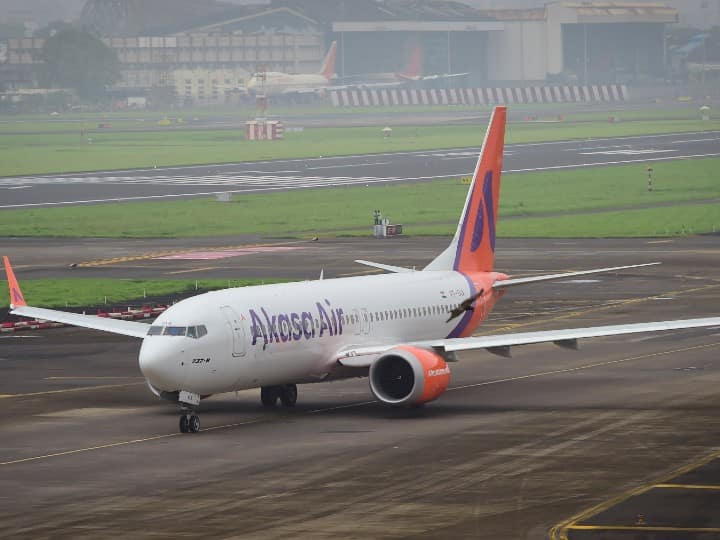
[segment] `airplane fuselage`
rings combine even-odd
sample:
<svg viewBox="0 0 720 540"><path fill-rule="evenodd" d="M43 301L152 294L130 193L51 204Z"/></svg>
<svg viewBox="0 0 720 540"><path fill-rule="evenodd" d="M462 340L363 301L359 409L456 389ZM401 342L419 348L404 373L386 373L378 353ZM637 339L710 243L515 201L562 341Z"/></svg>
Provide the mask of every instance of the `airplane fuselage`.
<svg viewBox="0 0 720 540"><path fill-rule="evenodd" d="M319 382L335 376L338 353L354 347L468 335L488 314L501 293L492 290L492 283L504 274L486 273L469 276L453 271L428 271L353 277L230 289L208 293L184 300L170 308L153 323L154 330L144 339L140 353L140 366L148 381L155 389L168 392L187 390L203 395L279 384ZM450 310L481 289L488 291L475 302L475 309L450 320ZM195 337L203 331L187 330L202 327L208 334Z"/></svg>
<svg viewBox="0 0 720 540"><path fill-rule="evenodd" d="M248 80L247 89L253 92L269 95L276 95L294 92L306 92L319 91L330 85L330 81L326 77L320 74L290 74L279 72L266 72L261 76L255 75Z"/></svg>

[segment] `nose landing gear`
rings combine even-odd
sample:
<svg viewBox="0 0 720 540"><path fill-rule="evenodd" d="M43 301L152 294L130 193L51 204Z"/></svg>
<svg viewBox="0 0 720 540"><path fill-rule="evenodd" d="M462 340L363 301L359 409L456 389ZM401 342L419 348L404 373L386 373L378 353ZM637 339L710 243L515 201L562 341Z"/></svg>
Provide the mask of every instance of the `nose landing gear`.
<svg viewBox="0 0 720 540"><path fill-rule="evenodd" d="M178 401L181 408L181 414L179 422L179 428L181 433L196 433L200 431L200 422L199 418L195 412L200 402L200 395L195 393L185 391L181 391L179 394Z"/></svg>
<svg viewBox="0 0 720 540"><path fill-rule="evenodd" d="M285 384L287 385L267 386L261 388L261 401L264 407L275 407L279 399L284 407L294 407L296 404L298 395L297 386L294 384Z"/></svg>
<svg viewBox="0 0 720 540"><path fill-rule="evenodd" d="M179 422L179 426L181 433L196 433L200 431L200 422L199 418L196 414L192 414L192 410L188 410L183 412L180 418Z"/></svg>

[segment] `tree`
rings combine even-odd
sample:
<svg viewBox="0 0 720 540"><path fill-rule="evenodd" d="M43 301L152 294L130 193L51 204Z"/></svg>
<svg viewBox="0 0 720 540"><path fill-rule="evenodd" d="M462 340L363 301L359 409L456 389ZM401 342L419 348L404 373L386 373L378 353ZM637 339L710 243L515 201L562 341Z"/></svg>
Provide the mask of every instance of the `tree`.
<svg viewBox="0 0 720 540"><path fill-rule="evenodd" d="M74 89L81 99L97 99L104 95L106 87L116 82L120 76L120 64L115 52L92 34L75 29L68 29L59 32L47 39L42 51L42 55L44 62L41 77L46 86Z"/></svg>

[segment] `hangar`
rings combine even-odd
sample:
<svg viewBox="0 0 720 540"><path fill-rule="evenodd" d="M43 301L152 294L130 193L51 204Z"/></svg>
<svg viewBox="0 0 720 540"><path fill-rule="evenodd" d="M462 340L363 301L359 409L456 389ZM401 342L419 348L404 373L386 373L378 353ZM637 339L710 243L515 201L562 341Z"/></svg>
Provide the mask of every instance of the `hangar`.
<svg viewBox="0 0 720 540"><path fill-rule="evenodd" d="M401 72L413 50L421 47L423 74L470 73L466 78L439 79L432 84L457 87L498 86L531 86L535 84L568 84L633 83L662 78L666 70L664 26L678 21L678 11L661 2L603 1L576 2L561 0L533 9L476 9L461 2L446 0L276 0L264 5L226 6L220 10L214 1L169 0L88 0L81 23L95 27L117 52L123 68L118 90L137 93L164 92L181 102L224 103L252 72L263 69L299 73L316 72L331 41L339 41L337 72L340 79L376 72ZM37 38L9 39L0 60L0 85L8 89L28 86L45 40ZM205 1L212 9L202 9Z"/></svg>

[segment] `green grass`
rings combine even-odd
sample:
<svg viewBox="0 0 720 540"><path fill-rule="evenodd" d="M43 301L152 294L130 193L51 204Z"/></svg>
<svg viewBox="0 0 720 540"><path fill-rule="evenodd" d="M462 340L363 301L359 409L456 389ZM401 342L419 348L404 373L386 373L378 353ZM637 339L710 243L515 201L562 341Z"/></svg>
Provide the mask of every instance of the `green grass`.
<svg viewBox="0 0 720 540"><path fill-rule="evenodd" d="M101 279L56 279L22 280L21 272L17 272L26 301L31 305L48 307L105 306L112 307L130 301L142 301L145 295L149 297L165 297L196 292L196 282L192 280L135 280ZM258 279L230 280L213 279L198 281L198 292L227 288L261 284L280 281L262 281ZM0 306L7 306L9 301L7 281L0 281Z"/></svg>
<svg viewBox="0 0 720 540"><path fill-rule="evenodd" d="M379 127L335 128L318 128L289 133L283 141L245 141L242 130L214 130L106 131L90 134L93 143L88 145L87 134L81 137L78 133L0 135L0 176L171 166L195 164L296 158L474 146L480 145L486 125L395 127L391 138L383 139ZM507 130L506 143L520 143L585 138L600 138L687 131L720 130L720 121L667 120L622 123L596 122L541 124L510 124Z"/></svg>
<svg viewBox="0 0 720 540"><path fill-rule="evenodd" d="M373 209L378 208L395 222L405 224L407 234L452 234L468 188L456 179L411 184L391 184L256 194L236 195L231 203L221 203L211 199L190 199L167 202L149 202L0 211L0 230L7 236L123 237L168 237L227 236L241 234L260 234L277 237L369 233ZM504 232L504 219L511 217L540 217L544 219L560 219L564 213L572 212L564 234L559 230L552 235L562 236L577 233L572 220L583 221L582 212L606 211L662 204L677 204L689 201L705 201L720 198L720 184L717 180L720 158L709 158L683 161L654 162L655 191L648 193L646 170L643 164L601 168L504 175L501 195L499 232ZM713 224L712 214L698 222L688 220L686 224L696 232L711 231L713 225L720 225L720 205L716 206L717 221ZM692 214L699 210L695 205L684 205L685 212ZM628 223L626 235L633 236L637 234ZM594 236L603 234L585 230L582 235ZM659 225L655 228L662 233L665 228Z"/></svg>
<svg viewBox="0 0 720 540"><path fill-rule="evenodd" d="M498 235L505 237L525 237L544 238L553 237L576 238L599 237L654 237L691 235L697 233L720 232L720 210L717 203L704 205L680 205L668 207L608 212L578 216L558 216L547 218L529 218L505 221L498 224Z"/></svg>

